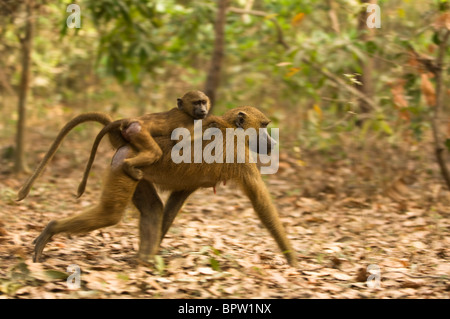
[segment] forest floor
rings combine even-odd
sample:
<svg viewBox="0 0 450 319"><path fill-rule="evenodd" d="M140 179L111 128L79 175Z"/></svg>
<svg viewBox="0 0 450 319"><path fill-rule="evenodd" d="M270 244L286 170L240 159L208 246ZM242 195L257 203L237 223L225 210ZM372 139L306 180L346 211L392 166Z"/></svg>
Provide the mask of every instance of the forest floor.
<svg viewBox="0 0 450 319"><path fill-rule="evenodd" d="M390 298L450 298L450 198L431 159L424 166L432 168L407 173L391 168L392 175L384 179L379 170L367 164L387 164L383 156L376 159L368 155L365 160L356 152L344 158L330 161L316 154L302 154L301 158L289 152L281 152L280 172L264 178L297 254L299 264L297 268L288 266L270 235L257 218L247 198L233 185L219 186L215 195L212 189L200 190L190 197L164 240L154 268L137 264L135 258L138 247L138 214L131 205L120 224L79 236L56 235L44 250L42 263L32 263L33 247L32 242L50 220L71 215L97 202L101 187L101 171L108 163L113 153L106 145L102 146L85 194L79 200L74 197L93 139L92 131L81 131L67 139L49 167L37 181L29 196L21 202L16 202L17 191L28 175L11 175L11 161L7 159L8 147L2 147L0 178L0 298ZM46 151L57 128L35 129L30 134L30 165L33 170ZM81 288L70 290L67 283L68 266L74 264L81 270Z"/></svg>

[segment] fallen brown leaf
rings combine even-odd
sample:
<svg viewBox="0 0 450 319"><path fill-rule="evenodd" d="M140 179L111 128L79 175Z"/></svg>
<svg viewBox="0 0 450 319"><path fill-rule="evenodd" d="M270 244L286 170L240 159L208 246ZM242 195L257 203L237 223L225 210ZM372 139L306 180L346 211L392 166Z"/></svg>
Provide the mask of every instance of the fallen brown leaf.
<svg viewBox="0 0 450 319"><path fill-rule="evenodd" d="M416 282L410 281L406 281L401 284L402 289L403 288L413 288L415 289L421 287L422 285Z"/></svg>
<svg viewBox="0 0 450 319"><path fill-rule="evenodd" d="M359 268L357 272L357 275L355 279L358 282L366 282L369 276L365 267L361 268Z"/></svg>

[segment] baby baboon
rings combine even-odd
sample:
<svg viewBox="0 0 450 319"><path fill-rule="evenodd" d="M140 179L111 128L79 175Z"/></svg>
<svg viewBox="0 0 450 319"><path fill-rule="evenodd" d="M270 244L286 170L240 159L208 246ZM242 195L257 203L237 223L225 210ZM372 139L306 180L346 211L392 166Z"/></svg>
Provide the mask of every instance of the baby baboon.
<svg viewBox="0 0 450 319"><path fill-rule="evenodd" d="M134 179L139 180L143 177L143 172L136 167L151 165L162 156L162 151L152 137L161 136L170 136L173 130L180 127L192 127L193 123L192 119L204 119L210 110L210 103L209 99L203 92L197 91L189 91L181 98L176 99L178 108L162 113L149 114L135 120L130 120L121 130L123 136L137 151L137 155L131 158L126 158L123 165L126 172Z"/></svg>
<svg viewBox="0 0 450 319"><path fill-rule="evenodd" d="M65 136L76 126L84 122L91 121L96 121L104 125L110 125L105 133L109 133L109 138L112 145L116 149L129 142L140 152L134 157L128 158L123 167L130 176L138 180L142 177L142 172L135 167L148 165L159 159L161 155L161 150L152 137L159 136L170 135L172 130L178 127L193 127L193 119L203 119L207 114L210 108L209 98L202 91L189 91L180 98L177 99L177 107L165 112L149 114L133 119L126 119L113 122L109 115L97 112L82 114L69 121L60 132L47 153L35 171L25 183L18 195L19 201L26 197L35 181L56 152ZM89 173L90 165L92 165L91 160L87 164L85 175ZM88 178L84 175L83 180ZM77 195L81 196L83 191Z"/></svg>
<svg viewBox="0 0 450 319"><path fill-rule="evenodd" d="M86 183L91 166L94 159L97 147L101 140L102 136L115 130L119 129L125 140L130 143L137 150L137 155L133 157L125 159L123 166L127 174L134 179L139 180L143 177L143 172L136 167L151 165L161 157L162 153L160 148L153 138L157 136L170 136L173 130L180 127L193 127L193 123L192 119L202 119L206 117L210 108L209 98L203 93L199 91L190 91L181 98L177 99L177 103L178 107L166 112L150 114L145 115L139 118L118 120L105 127L99 134L94 144L88 164L85 170L83 181ZM84 190L82 190L77 193L80 197Z"/></svg>
<svg viewBox="0 0 450 319"><path fill-rule="evenodd" d="M150 114L134 119L125 119L116 121L109 124L102 129L97 136L94 142L88 162L85 169L82 181L79 186L77 196L80 197L84 192L90 170L94 161L97 149L104 135L119 130L126 141L137 151L135 156L124 159L123 168L128 175L136 180L140 180L143 176L142 170L136 168L151 165L161 157L162 153L160 148L153 138L159 136L170 136L173 130L180 127L189 128L193 127L193 123L192 118L197 119L201 119L205 118L210 108L209 98L203 93L199 91L190 91L181 98L177 99L178 108L166 112Z"/></svg>
<svg viewBox="0 0 450 319"><path fill-rule="evenodd" d="M213 187L223 181L235 181L244 191L251 201L255 211L263 224L269 231L292 267L297 264L295 253L280 221L277 211L271 201L270 195L263 181L255 163L224 163L174 163L171 158L173 142L168 135L154 138L162 150L162 157L152 165L143 167L144 178L139 181L132 179L121 170L125 159L134 157L136 152L129 144L119 148L114 157L107 174L107 184L104 185L100 204L89 210L77 216L50 222L36 241L35 255L34 259L38 261L45 245L52 236L61 232L73 232L88 231L106 226L118 221L123 213L125 206L131 197L133 202L140 212L140 244L138 256L140 260L147 261L154 256L164 235L170 227L179 210L188 196L200 187ZM209 116L203 122L203 130L212 126L220 129L225 137L227 128L234 128L238 127L259 129L266 126L269 121L263 114L253 107L241 107L229 111L222 117ZM171 192L165 208L155 189L154 184ZM223 145L226 150L225 139Z"/></svg>

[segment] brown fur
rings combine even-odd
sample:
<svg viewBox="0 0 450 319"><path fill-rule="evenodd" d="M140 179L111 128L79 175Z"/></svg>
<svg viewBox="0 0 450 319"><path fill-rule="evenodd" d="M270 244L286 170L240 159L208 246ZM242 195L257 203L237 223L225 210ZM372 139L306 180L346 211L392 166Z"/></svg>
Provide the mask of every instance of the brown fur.
<svg viewBox="0 0 450 319"><path fill-rule="evenodd" d="M143 176L143 172L136 167L148 166L152 164L162 156L162 152L160 148L153 138L157 136L170 136L173 130L180 127L186 127L188 128L193 126L193 119L201 119L205 118L210 109L210 104L209 99L203 92L197 91L190 91L181 98L177 100L178 107L166 112L149 114L135 120L130 120L122 130L122 134L131 144L137 151L137 155L124 161L124 169L133 179L140 180Z"/></svg>
<svg viewBox="0 0 450 319"><path fill-rule="evenodd" d="M141 213L140 224L140 246L138 255L141 260L146 261L152 258L157 251L161 241L171 225L181 207L190 194L200 187L214 187L218 182L232 180L239 184L252 203L257 215L276 241L279 247L291 265L295 266L297 263L294 251L286 235L270 196L255 163L185 163L175 164L170 157L173 141L168 137L155 137L156 141L161 148L163 154L160 160L149 166L143 167L144 179L138 182L129 177L121 171L124 158L129 158L135 155L133 148L127 145L117 151L107 175L107 182L104 186L100 204L78 216L50 222L36 241L35 260L39 260L40 256L45 245L52 236L60 232L76 233L82 231L88 231L109 225L119 220L131 196L135 205ZM225 128L246 127L252 127L256 129L266 126L269 121L261 112L251 107L244 107L231 110L221 117L210 116L203 121L203 130L212 126L220 129L226 137ZM172 191L167 202L165 208L155 190L154 184ZM107 216L106 221L100 220ZM224 138L224 149L226 143Z"/></svg>
<svg viewBox="0 0 450 319"><path fill-rule="evenodd" d="M135 154L136 156L127 159L123 167L129 175L136 179L142 178L142 172L136 169L136 166L143 166L151 164L161 156L161 150L152 137L153 136L169 135L172 130L177 127L188 127L193 125L192 119L202 118L206 115L210 108L210 103L208 98L203 92L197 91L189 91L176 101L178 107L166 112L147 114L135 119L126 119L113 122L109 115L102 113L94 112L82 114L76 117L67 123L59 133L49 150L37 168L25 183L18 194L18 201L24 199L28 194L32 186L54 155L65 137L74 127L84 122L91 121L95 121L107 126L98 134L102 136L108 133L111 144L116 149L130 142L141 152ZM83 180L85 184L96 153L92 153L88 163ZM138 123L142 128L134 134L127 134L128 126L134 123ZM83 186L78 193L78 197L84 192ZM123 134L120 128L126 126ZM94 145L96 151L98 144ZM99 138L97 143L101 143Z"/></svg>
<svg viewBox="0 0 450 319"><path fill-rule="evenodd" d="M75 127L80 124L85 122L92 121L98 122L104 125L111 123L112 119L108 114L96 112L90 112L78 116L69 121L61 130L56 138L52 144L49 150L36 169L31 176L30 176L21 189L18 194L18 201L24 199L28 194L31 188L35 181L41 174L48 163L53 157L63 140L66 135ZM110 142L114 142L113 138Z"/></svg>
<svg viewBox="0 0 450 319"><path fill-rule="evenodd" d="M119 129L126 140L130 143L136 151L134 157L130 157L124 160L123 168L127 174L136 180L140 180L143 176L142 170L136 167L144 167L153 164L161 158L163 152L153 138L159 136L170 136L173 130L180 127L193 128L193 119L200 119L205 117L210 108L209 98L203 93L199 91L190 91L177 101L178 107L166 112L148 114L138 118L132 119L124 119L113 122L103 128L97 136L94 142L88 162L85 169L82 181L79 186L77 196L80 197L84 192L90 170L94 161L97 149L104 135L110 133L116 134ZM204 113L199 113L202 109Z"/></svg>
<svg viewBox="0 0 450 319"><path fill-rule="evenodd" d="M51 221L38 237L33 242L35 245L35 254L32 261L37 262L39 259L45 246L53 235L64 232L73 234L84 233L100 228L117 224L121 219L124 211L131 199L138 183L126 174L122 167L108 169L104 182L105 187L103 189L99 204L77 215L57 220Z"/></svg>

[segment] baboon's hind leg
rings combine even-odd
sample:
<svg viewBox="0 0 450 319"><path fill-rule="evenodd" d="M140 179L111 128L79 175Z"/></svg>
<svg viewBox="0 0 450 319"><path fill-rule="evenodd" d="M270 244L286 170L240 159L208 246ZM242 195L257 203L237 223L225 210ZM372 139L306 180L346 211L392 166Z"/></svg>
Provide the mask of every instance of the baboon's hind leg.
<svg viewBox="0 0 450 319"><path fill-rule="evenodd" d="M139 260L143 261L144 263L151 262L151 260L158 251L161 234L163 215L163 204L155 189L154 185L150 182L146 180L142 180L139 182L133 197L133 202L140 213L139 231L140 241L138 256Z"/></svg>
<svg viewBox="0 0 450 319"><path fill-rule="evenodd" d="M99 228L110 226L118 223L121 219L126 207L127 207L138 183L128 176L120 166L108 170L104 184L100 201L96 206L92 207L77 215L57 220L51 221L33 243L35 244L35 254L33 259L35 262L39 260L42 254L43 249L53 236L60 233L67 233L71 234L82 233L86 233Z"/></svg>

